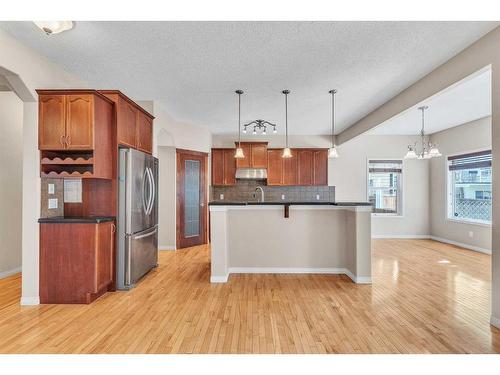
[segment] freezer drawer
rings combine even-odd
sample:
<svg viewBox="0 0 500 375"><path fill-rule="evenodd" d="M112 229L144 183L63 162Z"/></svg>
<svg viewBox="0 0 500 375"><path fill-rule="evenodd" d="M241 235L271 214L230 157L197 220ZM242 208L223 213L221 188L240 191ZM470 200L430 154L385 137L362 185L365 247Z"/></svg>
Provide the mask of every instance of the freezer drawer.
<svg viewBox="0 0 500 375"><path fill-rule="evenodd" d="M131 288L143 276L152 268L156 267L158 262L158 229L156 225L155 227L130 235L126 235L125 246L125 288Z"/></svg>

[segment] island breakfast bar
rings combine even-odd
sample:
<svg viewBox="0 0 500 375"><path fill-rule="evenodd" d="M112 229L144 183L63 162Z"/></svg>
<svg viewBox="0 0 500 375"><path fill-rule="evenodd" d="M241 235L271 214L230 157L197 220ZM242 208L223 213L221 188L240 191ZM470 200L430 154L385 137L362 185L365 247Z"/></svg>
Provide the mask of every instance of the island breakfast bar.
<svg viewBox="0 0 500 375"><path fill-rule="evenodd" d="M366 203L333 203L329 202L279 203L242 203L218 202L210 203L211 247L211 282L227 282L230 273L286 273L345 274L357 283L371 283L371 205Z"/></svg>

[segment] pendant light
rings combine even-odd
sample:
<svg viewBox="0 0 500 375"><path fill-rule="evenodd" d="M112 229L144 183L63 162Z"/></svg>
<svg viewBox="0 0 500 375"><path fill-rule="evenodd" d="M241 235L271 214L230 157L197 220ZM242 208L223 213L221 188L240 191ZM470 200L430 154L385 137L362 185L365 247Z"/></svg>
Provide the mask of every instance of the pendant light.
<svg viewBox="0 0 500 375"><path fill-rule="evenodd" d="M235 93L238 94L238 146L236 149L235 155L234 157L238 159L242 159L246 157L245 156L242 148L241 147L241 96L244 92L241 90L236 90Z"/></svg>
<svg viewBox="0 0 500 375"><path fill-rule="evenodd" d="M331 94L332 100L332 111L331 109L332 122L331 147L328 152L328 157L331 158L338 158L339 156L335 143L335 132L334 134L335 129L334 118L335 114L334 109L335 107L334 98L337 91L336 89L333 89L328 92Z"/></svg>
<svg viewBox="0 0 500 375"><path fill-rule="evenodd" d="M436 144L434 144L429 141L425 141L425 133L424 129L425 121L425 117L424 112L430 107L426 106L422 106L417 109L421 111L422 122L420 136L421 149L419 152L417 149L417 142L413 145L408 145L408 149L405 159L428 159L442 156Z"/></svg>
<svg viewBox="0 0 500 375"><path fill-rule="evenodd" d="M288 141L288 115L287 111L288 95L291 92L288 90L283 90L282 92L285 96L285 113L286 139L286 143L282 156L284 158L291 158L292 156L291 149L289 148Z"/></svg>

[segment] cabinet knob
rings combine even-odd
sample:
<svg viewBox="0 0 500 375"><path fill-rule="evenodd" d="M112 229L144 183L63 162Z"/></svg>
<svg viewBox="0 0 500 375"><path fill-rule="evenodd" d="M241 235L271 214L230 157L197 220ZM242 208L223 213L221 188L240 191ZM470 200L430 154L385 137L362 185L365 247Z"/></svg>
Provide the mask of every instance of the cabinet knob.
<svg viewBox="0 0 500 375"><path fill-rule="evenodd" d="M63 135L61 135L60 140L61 145L64 146L64 140L65 136Z"/></svg>

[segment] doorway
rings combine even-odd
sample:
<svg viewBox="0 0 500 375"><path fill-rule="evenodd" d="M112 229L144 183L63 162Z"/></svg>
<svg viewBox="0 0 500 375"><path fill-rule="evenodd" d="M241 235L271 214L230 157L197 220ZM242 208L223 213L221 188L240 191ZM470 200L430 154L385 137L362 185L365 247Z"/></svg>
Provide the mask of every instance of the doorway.
<svg viewBox="0 0 500 375"><path fill-rule="evenodd" d="M177 223L176 227L177 235L177 248L179 249L203 244L207 242L207 179L207 162L208 154L199 152L180 149L176 149L177 163Z"/></svg>

